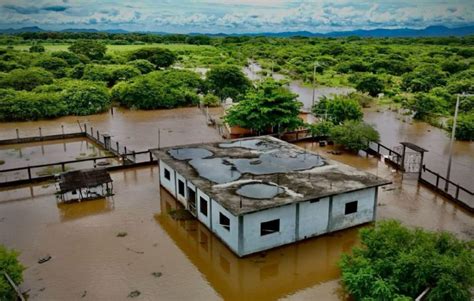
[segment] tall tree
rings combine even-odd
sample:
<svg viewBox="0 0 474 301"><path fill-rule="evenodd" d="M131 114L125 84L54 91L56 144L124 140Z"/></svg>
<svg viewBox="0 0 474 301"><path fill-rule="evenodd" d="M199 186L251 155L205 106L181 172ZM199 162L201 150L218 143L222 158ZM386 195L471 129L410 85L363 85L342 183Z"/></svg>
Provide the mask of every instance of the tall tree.
<svg viewBox="0 0 474 301"><path fill-rule="evenodd" d="M246 92L251 85L249 81L239 67L231 65L221 65L215 67L208 71L206 75L208 84L211 91L222 99L229 97L235 100L239 100Z"/></svg>
<svg viewBox="0 0 474 301"><path fill-rule="evenodd" d="M103 58L105 54L107 49L105 45L97 41L91 40L79 40L75 42L68 48L71 52L84 55L90 59L94 60L98 60Z"/></svg>
<svg viewBox="0 0 474 301"><path fill-rule="evenodd" d="M224 118L227 123L231 126L239 126L245 128L254 130L261 133L271 130L282 132L286 130L292 130L302 125L303 121L298 116L302 104L296 100L297 95L292 93L280 83L271 79L267 79L261 83L257 88L248 92L243 100L231 108L229 110Z"/></svg>

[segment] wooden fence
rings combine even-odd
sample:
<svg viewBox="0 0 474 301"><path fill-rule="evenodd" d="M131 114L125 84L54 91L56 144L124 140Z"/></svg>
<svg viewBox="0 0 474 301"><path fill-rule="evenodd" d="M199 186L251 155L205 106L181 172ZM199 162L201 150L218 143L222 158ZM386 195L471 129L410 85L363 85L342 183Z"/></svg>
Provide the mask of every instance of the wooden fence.
<svg viewBox="0 0 474 301"><path fill-rule="evenodd" d="M446 178L431 170L424 165L423 166L418 181L426 186L430 188L439 194L455 202L469 211L474 213L474 197L473 192L466 188L465 188L458 184L446 179Z"/></svg>

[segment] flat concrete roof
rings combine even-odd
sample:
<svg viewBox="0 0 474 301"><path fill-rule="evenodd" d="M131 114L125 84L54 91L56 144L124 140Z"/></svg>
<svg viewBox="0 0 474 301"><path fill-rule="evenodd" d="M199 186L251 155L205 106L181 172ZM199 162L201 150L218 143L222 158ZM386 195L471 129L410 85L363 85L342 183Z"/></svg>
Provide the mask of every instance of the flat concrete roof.
<svg viewBox="0 0 474 301"><path fill-rule="evenodd" d="M368 188L389 184L387 180L330 159L324 158L317 154L294 145L269 136L238 139L214 143L196 144L156 149L152 150L153 154L172 168L229 211L236 216L302 201L311 200Z"/></svg>

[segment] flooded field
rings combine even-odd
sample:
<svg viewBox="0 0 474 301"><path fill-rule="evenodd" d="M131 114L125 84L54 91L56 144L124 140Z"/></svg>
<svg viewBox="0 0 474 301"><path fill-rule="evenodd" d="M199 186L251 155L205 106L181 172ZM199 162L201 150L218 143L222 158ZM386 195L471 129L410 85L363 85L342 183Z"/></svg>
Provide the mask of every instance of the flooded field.
<svg viewBox="0 0 474 301"><path fill-rule="evenodd" d="M0 146L0 157L4 162L4 164L0 166L0 169L6 169L31 165L37 165L51 163L61 161L66 161L106 156L110 155L109 153L88 139L84 138L75 138L73 139L66 139L58 141L51 141L17 144L4 146Z"/></svg>

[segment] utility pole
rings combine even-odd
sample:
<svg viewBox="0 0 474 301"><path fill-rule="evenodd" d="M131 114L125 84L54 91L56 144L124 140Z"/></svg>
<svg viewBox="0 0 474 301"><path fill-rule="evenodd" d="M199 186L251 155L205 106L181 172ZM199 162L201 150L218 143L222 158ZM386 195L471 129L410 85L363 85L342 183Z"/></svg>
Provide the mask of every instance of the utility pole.
<svg viewBox="0 0 474 301"><path fill-rule="evenodd" d="M457 120L460 101L461 97L470 97L474 96L474 94L469 94L464 93L460 94L457 94L457 97L455 110L452 128L451 138L450 142L448 163L446 179L445 187L445 191L448 191L449 185L450 175L451 171L452 157L453 146L455 138L456 124Z"/></svg>
<svg viewBox="0 0 474 301"><path fill-rule="evenodd" d="M311 110L313 106L314 108L315 102L315 87L316 73L316 69L318 65L318 62L316 62L314 63L313 74L313 80L312 84L313 88L312 93L312 105Z"/></svg>

